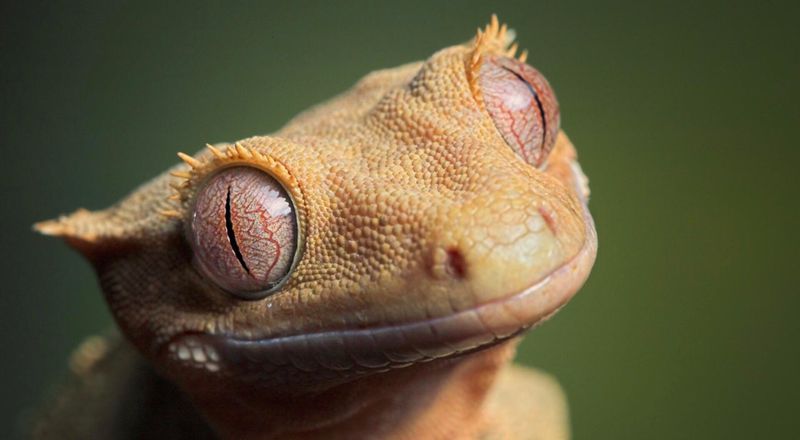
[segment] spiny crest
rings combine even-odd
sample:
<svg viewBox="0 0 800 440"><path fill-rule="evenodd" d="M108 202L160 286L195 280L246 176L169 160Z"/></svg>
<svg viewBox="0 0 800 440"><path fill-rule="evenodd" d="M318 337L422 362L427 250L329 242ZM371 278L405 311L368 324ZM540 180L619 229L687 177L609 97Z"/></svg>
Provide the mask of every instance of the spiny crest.
<svg viewBox="0 0 800 440"><path fill-rule="evenodd" d="M171 171L170 175L179 179L169 185L175 190L166 198L175 209L162 210L161 214L169 218L179 219L184 218L185 208L187 203L196 191L199 183L213 172L225 167L236 165L244 165L258 168L274 176L291 192L297 187L297 182L284 166L284 165L268 155L263 154L256 149L238 143L220 148L207 144L206 146L210 154L202 154L197 158L181 152L177 153L178 157L189 167L181 170Z"/></svg>
<svg viewBox="0 0 800 440"><path fill-rule="evenodd" d="M468 60L468 67L467 69L469 84L474 96L479 97L481 96L478 89L478 73L485 53L499 53L512 58L516 57L518 49L518 44L513 42L515 35L513 29L509 29L505 23L501 25L495 13L493 14L489 23L484 29L478 28L477 33L472 43L472 48ZM527 50L523 50L517 59L523 63L527 60Z"/></svg>

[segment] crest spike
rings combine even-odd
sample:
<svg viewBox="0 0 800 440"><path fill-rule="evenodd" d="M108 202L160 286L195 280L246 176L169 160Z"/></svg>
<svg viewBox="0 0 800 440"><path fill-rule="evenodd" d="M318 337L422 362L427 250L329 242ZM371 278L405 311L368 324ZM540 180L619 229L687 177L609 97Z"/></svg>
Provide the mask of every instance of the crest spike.
<svg viewBox="0 0 800 440"><path fill-rule="evenodd" d="M166 217L173 218L182 218L181 213L175 210L163 210L159 211L160 214Z"/></svg>
<svg viewBox="0 0 800 440"><path fill-rule="evenodd" d="M517 43L513 43L510 47L507 52L507 56L513 58L514 58L518 49L518 45Z"/></svg>
<svg viewBox="0 0 800 440"><path fill-rule="evenodd" d="M528 51L527 50L523 50L518 59L521 62L525 63L527 59L528 55Z"/></svg>
<svg viewBox="0 0 800 440"><path fill-rule="evenodd" d="M188 179L192 177L192 174L188 172L182 171L171 171L169 174L175 177L181 178L184 179Z"/></svg>
<svg viewBox="0 0 800 440"><path fill-rule="evenodd" d="M494 34L496 34L499 26L499 22L498 18L496 14L492 14L489 26L487 26L487 33ZM489 32L489 29L491 29L491 32Z"/></svg>
<svg viewBox="0 0 800 440"><path fill-rule="evenodd" d="M201 167L203 164L202 162L196 159L189 155L182 152L178 152L177 154L180 159L194 169Z"/></svg>
<svg viewBox="0 0 800 440"><path fill-rule="evenodd" d="M217 159L221 159L225 157L223 153L218 149L212 145L210 144L206 144L206 146L212 153Z"/></svg>
<svg viewBox="0 0 800 440"><path fill-rule="evenodd" d="M241 157L249 159L253 156L249 149L237 143L235 146L238 153Z"/></svg>

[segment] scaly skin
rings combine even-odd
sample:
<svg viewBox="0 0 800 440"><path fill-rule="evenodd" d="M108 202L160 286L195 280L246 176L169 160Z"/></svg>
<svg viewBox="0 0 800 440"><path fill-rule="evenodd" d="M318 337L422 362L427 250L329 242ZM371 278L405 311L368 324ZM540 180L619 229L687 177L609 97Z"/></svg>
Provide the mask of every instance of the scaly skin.
<svg viewBox="0 0 800 440"><path fill-rule="evenodd" d="M279 132L201 151L145 185L112 208L96 212L83 211L35 226L42 233L63 237L95 265L106 299L123 334L159 373L179 386L221 438L565 438L568 434L564 404L557 386L537 373L508 365L520 333L544 320L564 305L586 280L596 254L596 234L586 206L588 190L569 139L560 131L546 162L538 168L524 161L504 140L487 111L477 76L482 63L492 56L511 56L507 31L494 20L471 42L441 50L424 62L370 73L349 91L294 118ZM227 293L197 270L186 236L197 189L217 171L237 164L258 168L277 178L296 204L300 236L297 262L284 284L263 299L246 300Z"/></svg>

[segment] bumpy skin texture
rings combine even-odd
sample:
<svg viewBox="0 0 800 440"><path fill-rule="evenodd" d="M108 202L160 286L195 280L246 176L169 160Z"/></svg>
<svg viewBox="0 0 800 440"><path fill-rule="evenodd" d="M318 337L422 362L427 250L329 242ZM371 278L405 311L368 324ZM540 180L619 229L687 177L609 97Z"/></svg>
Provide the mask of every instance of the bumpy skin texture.
<svg viewBox="0 0 800 440"><path fill-rule="evenodd" d="M564 405L556 386L536 374L504 369L513 354L517 334L545 320L567 302L588 276L596 251L596 235L586 206L588 190L569 139L552 127L532 133L550 144L529 163L507 142L486 106L480 76L482 63L513 55L506 29L495 20L472 41L437 52L426 61L371 73L346 93L301 114L276 133L204 150L142 187L115 206L99 212L82 211L36 227L45 233L64 237L95 265L108 303L123 334L160 373L179 386L222 438L505 438L564 438L567 434ZM187 227L194 212L199 188L219 173L236 166L251 166L276 178L290 195L298 215L300 237L296 262L284 284L266 297L248 301L231 294L199 271L187 238Z"/></svg>

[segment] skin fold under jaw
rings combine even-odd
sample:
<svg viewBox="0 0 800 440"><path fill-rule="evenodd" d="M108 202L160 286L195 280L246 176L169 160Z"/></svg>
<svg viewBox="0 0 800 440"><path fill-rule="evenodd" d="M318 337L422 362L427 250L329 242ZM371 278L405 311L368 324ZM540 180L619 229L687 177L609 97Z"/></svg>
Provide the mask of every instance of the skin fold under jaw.
<svg viewBox="0 0 800 440"><path fill-rule="evenodd" d="M597 239L588 207L588 187L569 139L559 130L560 110L549 84L512 43L509 30L494 19L469 42L441 50L425 61L370 73L347 92L299 115L276 133L208 147L148 183L111 208L97 212L82 211L34 226L41 233L63 237L95 266L104 294L122 333L155 370L179 387L219 436L230 438L466 438L490 435L527 438L564 438L568 431L558 389L535 373L507 366L521 333L543 322L565 305L587 279L595 258Z"/></svg>

